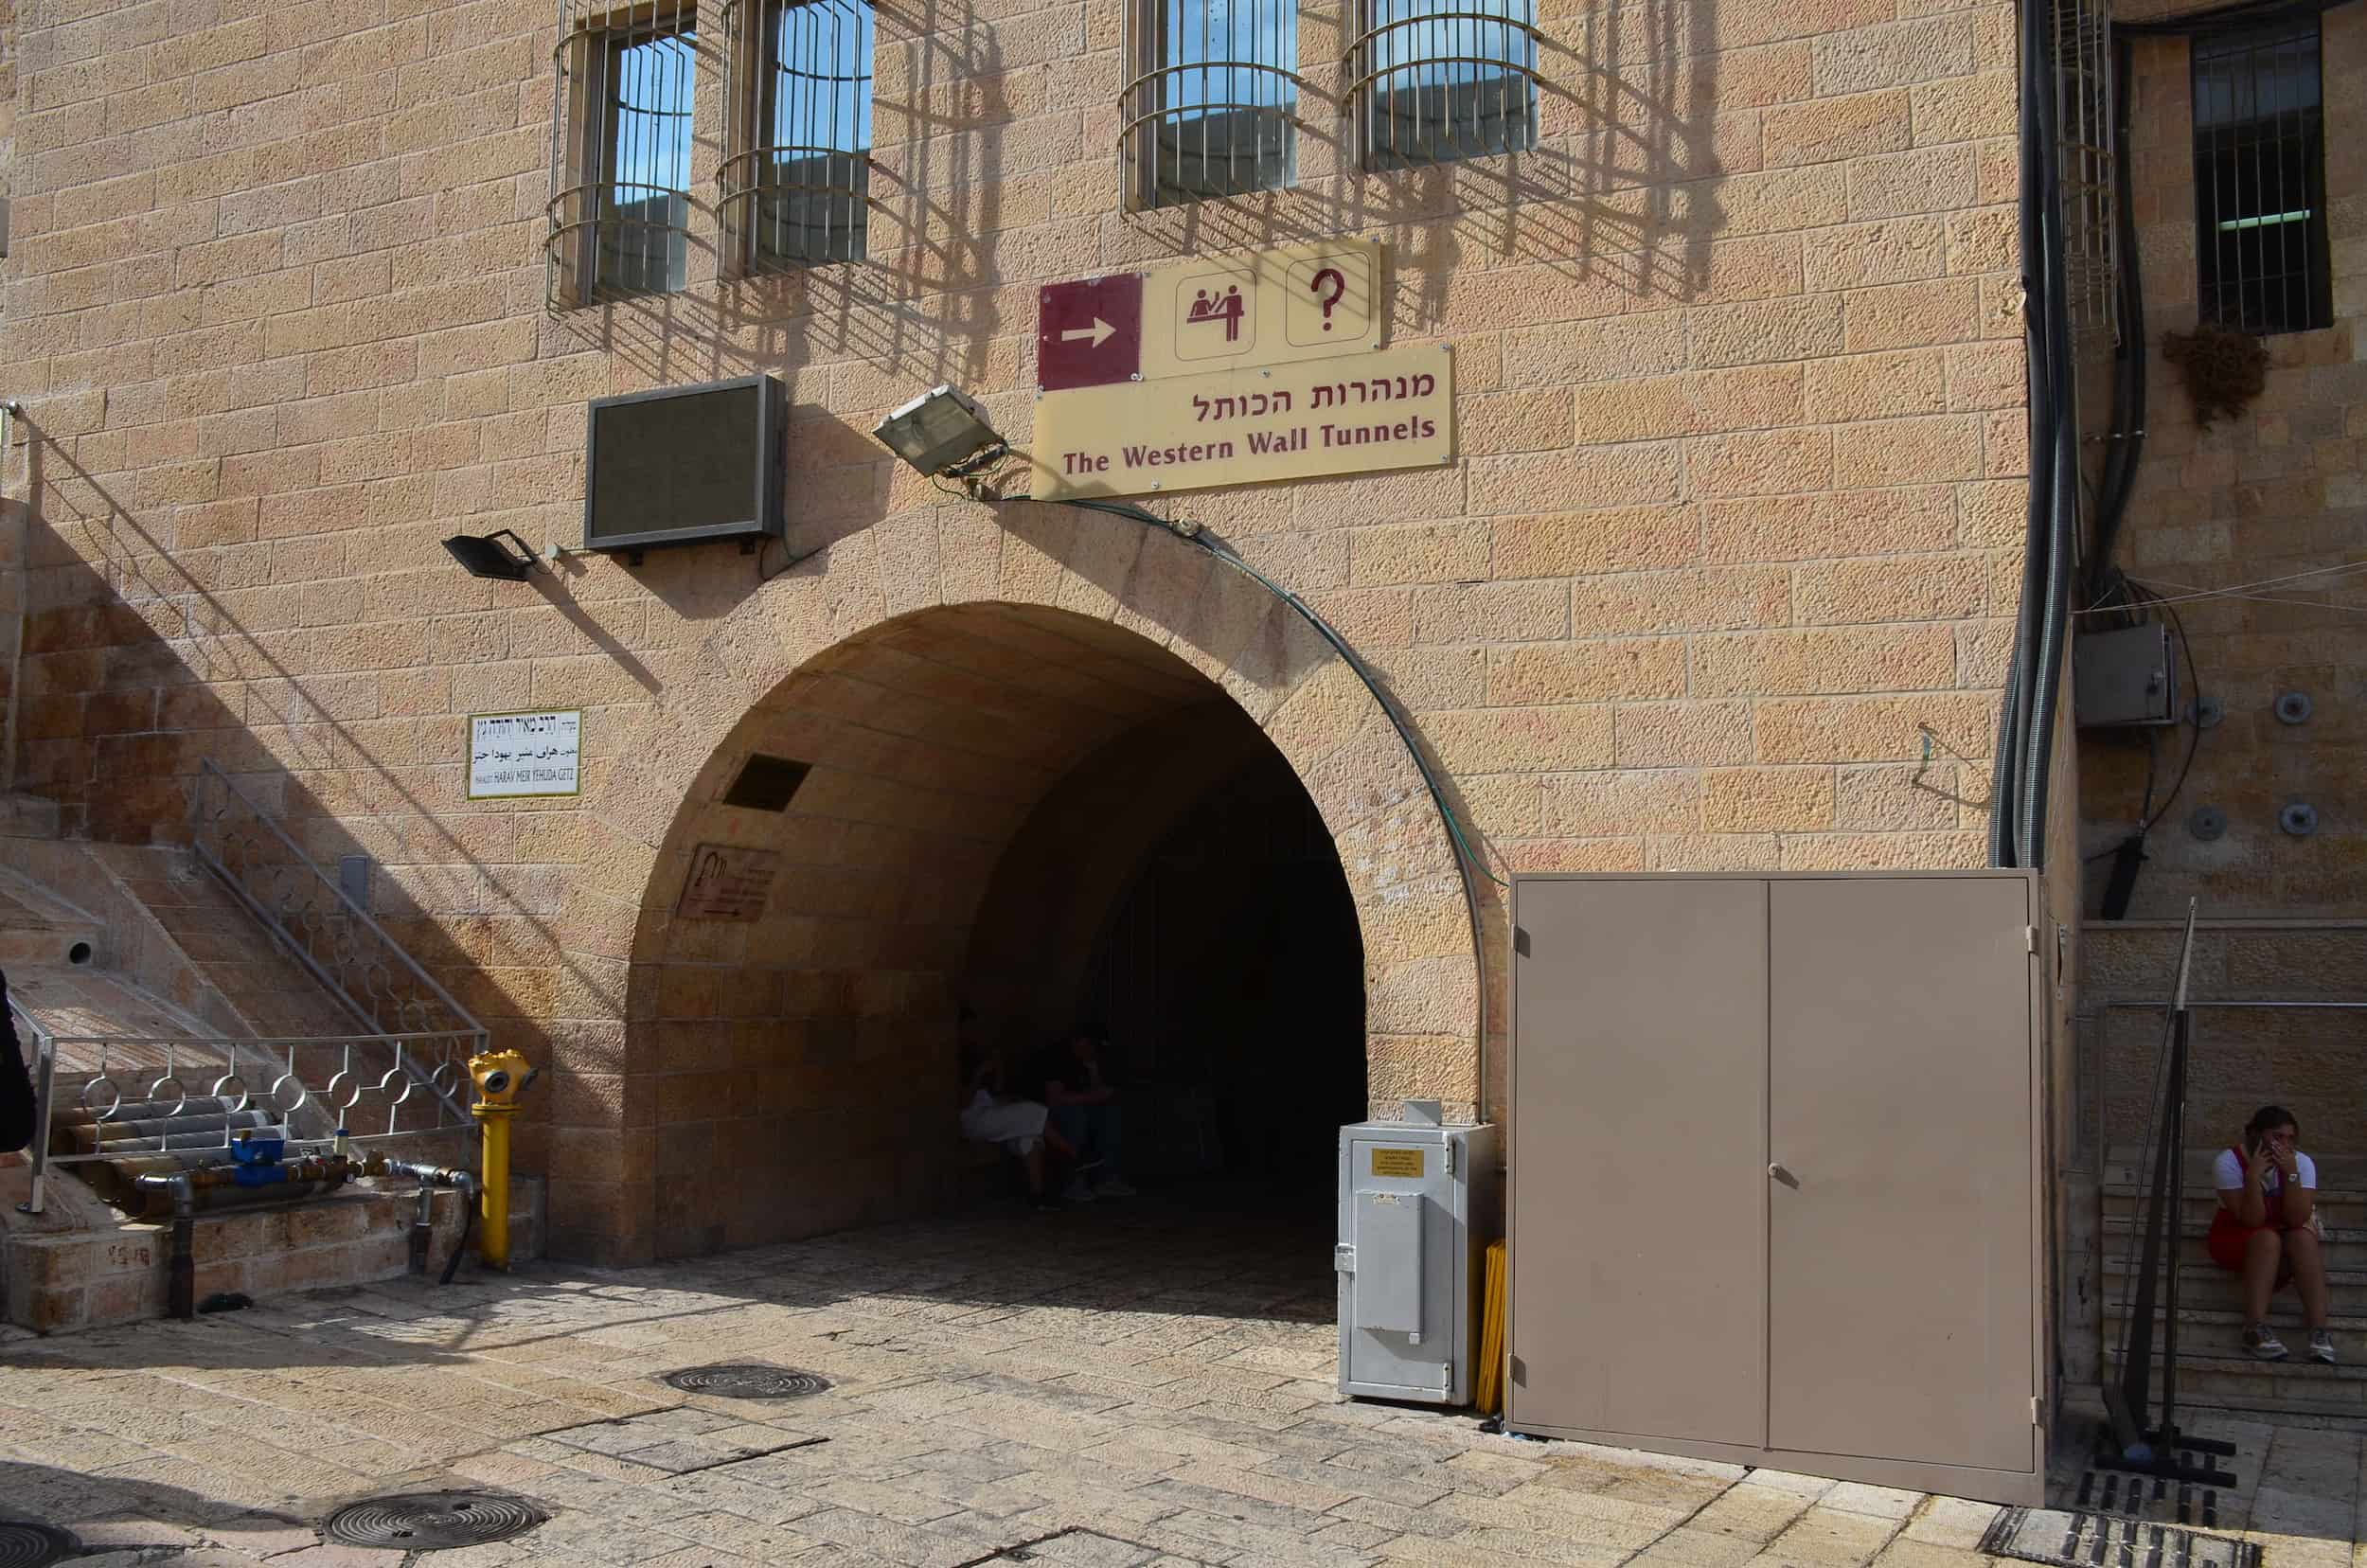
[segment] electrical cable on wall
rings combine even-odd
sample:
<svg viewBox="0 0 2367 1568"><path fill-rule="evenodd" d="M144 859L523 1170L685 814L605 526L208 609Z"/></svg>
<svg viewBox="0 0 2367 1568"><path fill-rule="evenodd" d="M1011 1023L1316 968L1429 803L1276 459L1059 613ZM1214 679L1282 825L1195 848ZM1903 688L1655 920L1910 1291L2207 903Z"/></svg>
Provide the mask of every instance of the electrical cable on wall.
<svg viewBox="0 0 2367 1568"><path fill-rule="evenodd" d="M2023 569L2011 665L2000 716L1992 793L1989 860L1996 865L2041 867L2044 857L2054 737L2066 655L2078 522L2078 462L2068 297L2051 10L2027 4L2020 9L2020 207L2025 340L2029 370L2029 474Z"/></svg>

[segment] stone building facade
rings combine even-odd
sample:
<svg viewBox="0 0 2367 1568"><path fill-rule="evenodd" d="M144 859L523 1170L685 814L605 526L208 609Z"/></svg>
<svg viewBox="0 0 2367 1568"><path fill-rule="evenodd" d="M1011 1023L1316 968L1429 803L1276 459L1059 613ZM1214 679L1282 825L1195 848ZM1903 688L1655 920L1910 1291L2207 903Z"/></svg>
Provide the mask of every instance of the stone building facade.
<svg viewBox="0 0 2367 1568"><path fill-rule="evenodd" d="M2198 46L2223 56L2253 36L2288 38L2316 69L2325 231L2321 315L2263 338L2270 357L2263 389L2245 410L2204 426L2162 342L2212 313L2201 293L2198 212L2209 178L2197 155L2196 38L2177 33L2132 40L2132 201L2150 353L2144 456L2116 559L2127 573L2173 601L2181 660L2192 657L2192 690L2217 706L2216 723L2162 730L2153 744L2155 826L2126 919L2087 926L2089 1039L2102 1042L2100 1119L2089 1133L2109 1150L2143 1136L2158 1020L2116 1004L2158 999L2165 990L2188 899L2199 900L2198 995L2213 998L2367 1001L2367 601L2353 572L2367 536L2361 438L2367 437L2367 372L2359 326L2367 281L2367 15L2340 6L2316 16L2268 19L2255 33L2203 34ZM2367 1012L2212 1011L2198 1023L2193 1135L2213 1147L2231 1141L2256 1105L2276 1099L2298 1111L2312 1148L2348 1164L2367 1152L2367 1095L2357 1069ZM2084 851L2104 856L2129 835L2145 799L2148 746L2140 735L2106 732L2082 736ZM2201 7L2123 7L2123 19L2142 25L2194 15ZM2288 832L2280 816L2296 803L2314 809L2314 831ZM2109 862L2088 865L2089 911L2099 909ZM2309 699L2305 720L2281 720L2276 702L2289 692ZM2196 824L2203 810L2216 811L2224 828Z"/></svg>
<svg viewBox="0 0 2367 1568"><path fill-rule="evenodd" d="M1063 1025L1127 878L1238 757L1285 761L1329 832L1361 946L1344 1003L1375 1111L1423 1096L1462 1113L1501 1103L1507 948L1500 889L1482 878L1479 957L1450 839L1386 712L1333 650L1269 591L1166 529L1064 506L975 503L898 465L868 434L881 414L938 382L961 385L1022 442L1034 399L1039 287L1167 258L1354 234L1384 245L1389 340L1455 346L1454 459L1428 469L1220 490L1150 504L1205 526L1339 629L1407 714L1489 870L1967 867L1985 861L1985 780L2020 573L2026 438L2015 228L2015 12L1991 0L1539 4L1535 148L1403 171L1360 171L1337 116L1346 3L1295 12L1302 106L1290 187L1127 212L1114 162L1123 66L1118 0L877 10L866 259L731 277L718 215L723 12L702 9L683 286L579 309L547 303L556 34L545 0L27 0L0 340L18 399L10 491L27 503L8 751L15 788L54 798L90 837L167 841L185 831L190 776L210 757L272 806L318 857L368 854L378 916L546 1078L518 1136L521 1167L546 1175L554 1254L632 1260L915 1212L968 1170L951 1127L962 1009L1018 1035ZM762 370L791 395L786 545L564 556L523 583L463 577L437 541L508 527L537 547L581 538L587 399ZM469 715L545 706L584 710L581 796L507 804L466 797ZM715 843L779 850L783 869L760 921L678 918L694 849ZM717 798L753 752L812 764L788 812L751 814Z"/></svg>

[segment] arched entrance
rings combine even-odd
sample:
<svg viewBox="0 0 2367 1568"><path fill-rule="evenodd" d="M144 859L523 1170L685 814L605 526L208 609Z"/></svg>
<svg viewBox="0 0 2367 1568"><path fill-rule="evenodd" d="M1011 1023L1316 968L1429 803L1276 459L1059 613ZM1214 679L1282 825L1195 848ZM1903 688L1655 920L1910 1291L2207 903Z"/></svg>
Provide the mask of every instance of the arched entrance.
<svg viewBox="0 0 2367 1568"><path fill-rule="evenodd" d="M1475 1096L1475 982L1459 882L1441 824L1385 715L1343 663L1264 589L1176 538L1124 520L1023 512L1015 526L961 539L993 550L992 572L947 559L958 526L932 530L921 602L897 604L883 525L775 583L724 620L702 651L713 678L698 695L667 704L596 792L594 861L568 909L570 930L608 931L610 953L583 953L582 973L615 980L623 1031L610 1145L595 1149L607 1117L551 1132L552 1232L563 1249L627 1257L701 1253L930 1212L977 1185L984 1152L955 1136L956 1026L965 1006L1021 1043L1081 1023L1103 1025L1143 1062L1162 1109L1138 1120L1145 1166L1190 1169L1204 1134L1234 1169L1267 1148L1327 1152L1338 1121L1420 1095L1468 1110ZM726 860L758 882L760 908L685 889ZM570 1234L573 1203L614 1226L615 1245ZM1266 1123L1237 1114L1243 1094L1266 1096ZM1146 956L1143 931L1165 918L1167 937ZM786 801L746 786L795 778Z"/></svg>

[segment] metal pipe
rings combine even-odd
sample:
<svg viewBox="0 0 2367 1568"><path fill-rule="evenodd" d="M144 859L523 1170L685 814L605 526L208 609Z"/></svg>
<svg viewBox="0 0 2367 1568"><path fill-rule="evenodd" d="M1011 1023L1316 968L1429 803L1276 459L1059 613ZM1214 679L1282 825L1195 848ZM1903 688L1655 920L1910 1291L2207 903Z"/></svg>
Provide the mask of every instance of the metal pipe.
<svg viewBox="0 0 2367 1568"><path fill-rule="evenodd" d="M142 1176L136 1180L143 1189L169 1193L173 1204L172 1247L169 1270L168 1316L186 1321L195 1316L193 1241L194 1209L194 1185L190 1172L170 1176Z"/></svg>

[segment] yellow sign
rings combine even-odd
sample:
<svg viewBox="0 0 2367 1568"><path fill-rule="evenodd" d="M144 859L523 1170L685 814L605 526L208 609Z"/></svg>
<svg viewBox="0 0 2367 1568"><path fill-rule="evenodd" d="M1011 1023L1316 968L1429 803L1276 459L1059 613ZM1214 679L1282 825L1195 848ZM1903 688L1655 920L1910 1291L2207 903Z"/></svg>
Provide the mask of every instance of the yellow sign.
<svg viewBox="0 0 2367 1568"><path fill-rule="evenodd" d="M1433 344L1324 360L1042 393L1037 401L1030 494L1040 500L1142 494L1444 463L1452 456L1452 354L1448 346Z"/></svg>
<svg viewBox="0 0 2367 1568"><path fill-rule="evenodd" d="M1194 374L1237 365L1266 365L1370 351L1379 347L1380 249L1373 241L1342 240L1282 247L1247 254L1192 258L1145 275L1142 302L1140 375L1145 381Z"/></svg>
<svg viewBox="0 0 2367 1568"><path fill-rule="evenodd" d="M1418 1149L1374 1149L1371 1154L1371 1173L1376 1176L1420 1179L1425 1174L1425 1150Z"/></svg>

